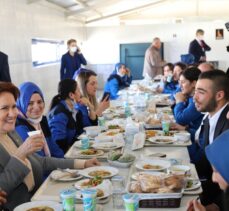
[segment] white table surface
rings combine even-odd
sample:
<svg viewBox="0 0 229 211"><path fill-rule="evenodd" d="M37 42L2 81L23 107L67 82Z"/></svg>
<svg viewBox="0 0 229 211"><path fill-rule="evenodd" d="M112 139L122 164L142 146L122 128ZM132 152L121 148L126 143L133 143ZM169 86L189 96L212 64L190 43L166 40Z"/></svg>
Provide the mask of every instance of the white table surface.
<svg viewBox="0 0 229 211"><path fill-rule="evenodd" d="M60 203L59 192L64 189L72 188L75 182L76 181L70 182L58 182L51 180L49 176L46 180L31 199L33 201L42 200L46 200L59 201ZM167 154L167 158L171 158L182 159L182 160L184 164L188 164L189 162L189 157L188 152L186 147L148 147L137 151L131 152L134 153L137 158L141 158L151 153L155 153L159 152ZM170 211L175 210L184 211L187 203L188 201L197 197L197 195L184 195L182 198L181 202L181 206L178 208L156 208L144 209L142 208L138 210L151 210ZM121 175L128 179L129 176L130 168L119 168L119 175ZM114 209L113 209L113 205L112 198L108 203L104 204L103 205L104 210L116 210ZM191 164L191 169L193 177L197 177L197 174L194 166L192 165ZM106 162L103 162L102 165L110 165Z"/></svg>

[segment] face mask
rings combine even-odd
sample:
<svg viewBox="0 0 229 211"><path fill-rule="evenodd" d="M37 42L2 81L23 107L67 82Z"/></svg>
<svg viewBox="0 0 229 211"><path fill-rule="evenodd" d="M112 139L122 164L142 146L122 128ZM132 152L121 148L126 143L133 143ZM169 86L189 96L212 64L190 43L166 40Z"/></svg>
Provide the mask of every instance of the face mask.
<svg viewBox="0 0 229 211"><path fill-rule="evenodd" d="M126 75L119 72L116 74L119 75L120 77L124 77L122 76Z"/></svg>
<svg viewBox="0 0 229 211"><path fill-rule="evenodd" d="M77 51L77 47L70 47L70 51L73 53L75 53Z"/></svg>
<svg viewBox="0 0 229 211"><path fill-rule="evenodd" d="M31 118L27 118L27 120L31 123L36 125L40 123L42 119L43 116L40 117L36 119Z"/></svg>

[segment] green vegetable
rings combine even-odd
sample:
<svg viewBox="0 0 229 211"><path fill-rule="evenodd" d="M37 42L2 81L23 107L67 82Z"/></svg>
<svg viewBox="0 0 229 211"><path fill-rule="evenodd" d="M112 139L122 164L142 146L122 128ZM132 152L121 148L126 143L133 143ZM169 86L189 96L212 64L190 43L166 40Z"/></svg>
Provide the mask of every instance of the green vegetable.
<svg viewBox="0 0 229 211"><path fill-rule="evenodd" d="M122 154L118 152L115 151L111 151L108 155L108 160L114 161L119 159L120 158Z"/></svg>
<svg viewBox="0 0 229 211"><path fill-rule="evenodd" d="M135 160L135 156L131 154L124 154L120 157L119 157L118 161L121 162L125 163L134 161Z"/></svg>

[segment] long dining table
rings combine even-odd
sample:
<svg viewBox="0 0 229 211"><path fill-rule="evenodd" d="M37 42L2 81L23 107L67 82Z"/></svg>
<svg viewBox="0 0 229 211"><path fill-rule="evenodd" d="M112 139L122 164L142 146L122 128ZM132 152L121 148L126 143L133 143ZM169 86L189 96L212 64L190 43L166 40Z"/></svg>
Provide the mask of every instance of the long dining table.
<svg viewBox="0 0 229 211"><path fill-rule="evenodd" d="M132 174L135 169L135 165L136 161L137 161L154 153L162 153L166 155L166 159L175 159L181 162L182 164L190 166L191 170L191 174L193 178L198 178L198 176L194 165L190 163L190 160L187 148L186 146L172 146L174 147L166 146L147 146L132 152L136 156L136 160L130 168L119 168L115 167L119 170L119 175L126 177L126 183L128 182ZM56 181L52 180L50 176L48 177L34 195L31 200L36 201L47 200L60 202L59 194L61 190L70 188L74 188L75 181L65 182ZM196 199L198 195L202 191L201 187L195 192L187 192L183 194L181 201L180 208L150 208L150 210L170 211L182 211L186 210L186 206L189 200ZM114 210L113 205L112 197L110 196L106 202L102 204L103 210ZM109 164L106 160L102 160L101 163L104 166L109 166ZM149 210L148 208L141 208L138 210ZM125 152L126 151L130 152L130 149L125 148ZM73 146L66 155L72 150L74 146ZM112 103L113 105L116 103ZM119 210L121 209L116 209Z"/></svg>

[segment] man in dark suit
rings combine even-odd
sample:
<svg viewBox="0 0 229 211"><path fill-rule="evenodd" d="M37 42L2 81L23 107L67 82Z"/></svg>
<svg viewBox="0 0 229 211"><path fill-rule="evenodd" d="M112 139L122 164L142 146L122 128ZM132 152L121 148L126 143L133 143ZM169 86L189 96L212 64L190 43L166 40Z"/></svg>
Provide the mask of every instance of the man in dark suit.
<svg viewBox="0 0 229 211"><path fill-rule="evenodd" d="M10 75L8 61L8 56L2 52L0 50L0 81L11 82L11 78Z"/></svg>
<svg viewBox="0 0 229 211"><path fill-rule="evenodd" d="M197 110L201 112L208 112L204 121L204 128L203 133L204 139L203 148L210 144L221 134L225 131L229 129L229 121L226 116L229 109L228 103L229 97L229 88L228 90L229 79L223 71L217 70L211 70L213 71L208 71L201 74L196 84L194 99ZM201 158L196 164L196 167L198 174L201 179L206 179L206 181L202 182L203 193L201 196L201 200L202 204L206 205L215 206L215 204L223 210L222 206L221 197L222 192L218 185L213 183L211 179L212 175L212 168L206 157L204 152Z"/></svg>
<svg viewBox="0 0 229 211"><path fill-rule="evenodd" d="M195 63L199 63L207 61L206 60L206 51L210 51L212 49L204 42L203 38L204 32L202 29L198 29L196 32L196 39L195 39L190 43L189 48L189 54L191 54L193 55L195 59L194 58Z"/></svg>

